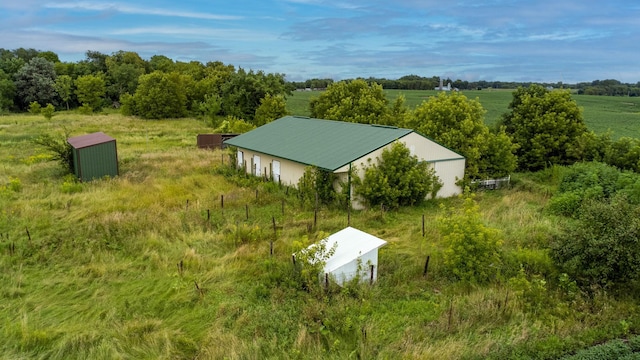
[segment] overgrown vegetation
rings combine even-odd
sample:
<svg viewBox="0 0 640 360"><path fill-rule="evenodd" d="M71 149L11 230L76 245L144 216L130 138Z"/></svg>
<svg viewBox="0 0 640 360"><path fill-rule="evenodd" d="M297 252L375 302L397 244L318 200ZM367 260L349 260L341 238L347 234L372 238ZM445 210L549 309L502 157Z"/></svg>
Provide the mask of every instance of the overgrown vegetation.
<svg viewBox="0 0 640 360"><path fill-rule="evenodd" d="M450 244L435 224L438 217L446 216L439 203L456 215L466 207L463 199L439 199L390 211L375 209L350 212L350 224L390 242L380 252L378 280L374 286L318 287L315 293L304 289L290 255L348 225L348 210L320 206L317 212L300 204L294 190L235 172L221 152L196 149L196 135L209 128L197 119L147 121L119 115L92 116L64 113L48 121L41 115L0 116L0 282L0 321L3 325L0 352L7 358L88 359L97 358L232 358L337 359L352 358L488 359L521 358L552 359L575 354L578 350L616 338L632 340L639 331L638 286L631 281L625 291L585 290L576 286L577 277L556 267L549 252L551 242L576 219L552 214L545 209L563 179L564 167L551 167L540 173L513 174L512 189L477 193L475 199L478 225L501 231L501 275L466 287L453 277L443 257ZM79 184L64 176L58 164L30 141L33 137L63 124L76 135L101 129L118 140L120 177ZM425 258L431 256L425 277Z"/></svg>

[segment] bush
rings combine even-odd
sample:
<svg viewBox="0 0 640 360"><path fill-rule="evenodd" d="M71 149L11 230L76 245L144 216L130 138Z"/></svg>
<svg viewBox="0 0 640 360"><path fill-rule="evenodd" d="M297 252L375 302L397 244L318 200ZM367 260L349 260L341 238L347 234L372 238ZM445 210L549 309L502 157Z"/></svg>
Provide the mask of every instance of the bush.
<svg viewBox="0 0 640 360"><path fill-rule="evenodd" d="M486 283L495 278L499 273L502 261L501 256L502 234L499 230L487 227L482 223L477 203L473 199L473 197L467 190L462 209L446 209L446 214L437 218L438 227L447 246L443 254L443 262L446 270L459 280L473 284L480 283Z"/></svg>
<svg viewBox="0 0 640 360"><path fill-rule="evenodd" d="M52 104L48 103L46 107L42 108L40 112L44 116L46 120L51 120L52 116L53 117L55 110L54 106Z"/></svg>
<svg viewBox="0 0 640 360"><path fill-rule="evenodd" d="M34 101L29 104L29 110L28 108L29 113L36 115L36 114L40 114L41 110L41 106L38 102Z"/></svg>
<svg viewBox="0 0 640 360"><path fill-rule="evenodd" d="M44 147L48 150L53 153L52 160L58 161L67 172L73 173L73 149L66 139L70 136L66 133L63 137L54 137L48 134L41 135L33 140L34 143Z"/></svg>
<svg viewBox="0 0 640 360"><path fill-rule="evenodd" d="M302 205L314 204L316 195L317 194L319 204L328 205L334 204L338 197L338 196L333 186L336 176L333 172L315 167L310 166L305 169L304 175L299 180L297 186L300 202L301 200Z"/></svg>
<svg viewBox="0 0 640 360"><path fill-rule="evenodd" d="M442 185L435 173L426 162L420 162L416 156L412 156L409 149L403 143L396 141L391 147L383 149L381 156L377 164L372 164L366 168L363 179L354 178L355 189L356 195L361 196L367 205L371 206L382 205L393 208L421 203L426 199L427 195L435 196Z"/></svg>
<svg viewBox="0 0 640 360"><path fill-rule="evenodd" d="M640 208L630 202L623 196L615 197L611 202L593 201L588 201L581 206L576 224L567 231L556 238L552 245L552 258L558 266L584 286L595 284L606 288L616 286L624 287L640 277Z"/></svg>

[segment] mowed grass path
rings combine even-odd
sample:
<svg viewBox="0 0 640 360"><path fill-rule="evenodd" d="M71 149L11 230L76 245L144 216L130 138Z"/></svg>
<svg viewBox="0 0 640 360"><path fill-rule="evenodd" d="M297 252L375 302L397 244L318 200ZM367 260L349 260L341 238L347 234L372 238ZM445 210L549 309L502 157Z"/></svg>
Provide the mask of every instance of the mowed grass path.
<svg viewBox="0 0 640 360"><path fill-rule="evenodd" d="M628 137L640 138L640 97L619 97L584 95L573 95L572 97L583 110L584 119L588 128L599 134L611 131L613 138ZM469 99L478 99L487 112L485 116L485 123L490 126L495 125L504 113L508 112L508 105L512 99L512 90L500 90L487 89L483 90L466 90L462 93ZM314 91L296 91L287 101L289 111L296 115L309 116L309 110L308 103L311 98L319 96L320 92ZM393 100L399 95L403 95L406 99L406 103L409 108L413 109L431 96L437 95L437 91L403 90L385 90L389 100Z"/></svg>

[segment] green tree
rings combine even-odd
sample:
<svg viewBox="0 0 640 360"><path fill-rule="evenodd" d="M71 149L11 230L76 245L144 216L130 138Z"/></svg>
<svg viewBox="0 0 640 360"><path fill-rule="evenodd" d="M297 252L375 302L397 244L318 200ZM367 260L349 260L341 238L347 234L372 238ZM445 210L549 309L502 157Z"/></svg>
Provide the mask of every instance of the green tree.
<svg viewBox="0 0 640 360"><path fill-rule="evenodd" d="M438 96L432 97L417 107L407 123L410 127L432 138L436 141L464 155L466 159L465 178L472 179L505 176L515 170L516 160L514 153L514 147L509 138L502 129L495 135L484 123L485 110L477 99L471 100L459 92L446 93L442 91Z"/></svg>
<svg viewBox="0 0 640 360"><path fill-rule="evenodd" d="M221 107L221 101L219 95L210 95L206 94L204 101L200 103L199 107L199 111L212 126L217 127L219 124L217 118L220 113Z"/></svg>
<svg viewBox="0 0 640 360"><path fill-rule="evenodd" d="M61 75L56 78L55 83L55 87L58 94L61 99L66 105L67 110L69 110L69 102L73 93L73 79L68 75Z"/></svg>
<svg viewBox="0 0 640 360"><path fill-rule="evenodd" d="M446 245L443 255L443 263L447 271L455 278L461 281L472 284L487 283L497 276L501 267L501 250L503 235L498 229L485 226L480 216L479 207L468 190L464 194L464 201L461 209L449 208L444 208L445 214L437 218L438 228Z"/></svg>
<svg viewBox="0 0 640 360"><path fill-rule="evenodd" d="M396 140L390 148L384 148L377 163L371 163L364 171L364 175L362 179L354 177L355 193L363 199L368 206L382 205L392 208L403 206L418 204L424 201L427 195L435 196L441 185L433 169L425 162L420 162L416 156L412 156L409 149L402 143Z"/></svg>
<svg viewBox="0 0 640 360"><path fill-rule="evenodd" d="M257 108L260 106L260 101L268 94L273 96L278 95L286 95L290 94L285 82L283 74L266 74L261 71L255 72L251 71L247 72L243 69L239 69L237 72L230 76L228 80L221 85L221 93L223 114L235 116L246 120L253 123Z"/></svg>
<svg viewBox="0 0 640 360"><path fill-rule="evenodd" d="M320 96L311 99L310 104L311 116L315 118L370 124L398 125L395 120L391 118L391 112L388 105L388 101L383 91L382 86L374 83L370 84L361 79L347 81L341 81L329 85L326 91L322 92Z"/></svg>
<svg viewBox="0 0 640 360"><path fill-rule="evenodd" d="M125 93L134 94L138 84L138 78L145 73L147 64L136 52L129 52L119 51L106 58L105 62L107 69L107 73L109 80L109 84L107 87L107 94L111 99L116 100L120 98Z"/></svg>
<svg viewBox="0 0 640 360"><path fill-rule="evenodd" d="M106 83L102 76L90 75L79 76L75 81L75 86L76 88L75 93L80 103L93 109L94 110L99 110L102 106L103 98L106 92Z"/></svg>
<svg viewBox="0 0 640 360"><path fill-rule="evenodd" d="M155 71L149 74L142 75L139 80L139 85L133 97L133 102L135 105L135 114L147 119L176 118L184 117L187 112L187 98L184 86L185 75L181 75L177 73L172 73L166 74L159 71Z"/></svg>
<svg viewBox="0 0 640 360"><path fill-rule="evenodd" d="M0 70L0 112L11 109L13 106L13 99L15 95L15 87L14 82L10 79L9 75L5 73L1 68Z"/></svg>
<svg viewBox="0 0 640 360"><path fill-rule="evenodd" d="M254 121L255 126L261 126L272 121L282 117L288 115L288 112L286 108L286 101L283 95L274 95L268 94L260 100L260 106L256 110Z"/></svg>
<svg viewBox="0 0 640 360"><path fill-rule="evenodd" d="M513 94L513 98L509 106L510 111L503 116L502 124L517 146L518 167L523 170L539 170L551 164L571 164L580 159L576 155L572 150L578 146L579 139L587 130L583 119L582 112L568 90L558 90L550 91L539 85L532 85L527 88L518 88Z"/></svg>
<svg viewBox="0 0 640 360"><path fill-rule="evenodd" d="M594 200L588 201L580 208L578 222L561 234L557 236L552 246L552 257L558 266L584 286L596 284L605 287L627 286L632 282L638 280L640 276L640 207L631 203L623 196L618 196L610 202Z"/></svg>
<svg viewBox="0 0 640 360"><path fill-rule="evenodd" d="M42 105L49 103L54 103L57 96L55 85L56 74L52 63L43 58L34 57L26 64L14 75L16 90L16 97L18 106L22 109L26 109L30 103L35 101Z"/></svg>

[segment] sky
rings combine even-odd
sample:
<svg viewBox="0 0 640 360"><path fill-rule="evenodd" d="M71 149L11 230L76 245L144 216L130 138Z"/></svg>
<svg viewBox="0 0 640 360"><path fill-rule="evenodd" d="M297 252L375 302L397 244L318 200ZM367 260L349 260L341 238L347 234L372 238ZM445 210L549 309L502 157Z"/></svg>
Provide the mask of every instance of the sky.
<svg viewBox="0 0 640 360"><path fill-rule="evenodd" d="M434 76L471 81L562 82L568 84L595 80L614 79L634 84L640 81L640 1L630 0L346 0L331 1L317 0L191 0L171 1L167 0L77 1L0 0L0 48L13 50L21 47L56 52L62 61L76 62L85 58L87 49L108 54L121 50L137 52L144 60L156 55L164 55L176 61L219 61L249 70L285 74L288 81L300 81L315 78L347 79L361 77L396 79L405 75Z"/></svg>

